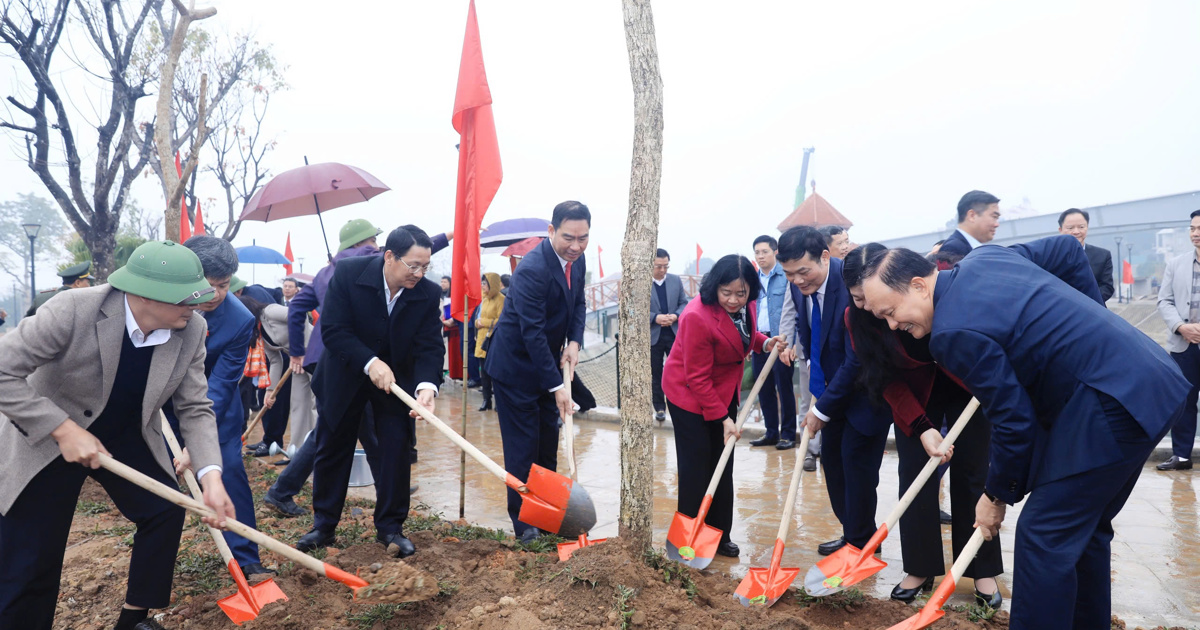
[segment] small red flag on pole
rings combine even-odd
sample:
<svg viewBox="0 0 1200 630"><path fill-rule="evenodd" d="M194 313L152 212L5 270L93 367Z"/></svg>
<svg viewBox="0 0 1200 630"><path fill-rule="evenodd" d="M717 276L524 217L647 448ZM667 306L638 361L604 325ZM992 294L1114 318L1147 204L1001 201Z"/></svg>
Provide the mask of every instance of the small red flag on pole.
<svg viewBox="0 0 1200 630"><path fill-rule="evenodd" d="M1127 260L1123 262L1123 275L1122 282L1123 284L1132 285L1134 282L1134 278L1131 263Z"/></svg>
<svg viewBox="0 0 1200 630"><path fill-rule="evenodd" d="M502 171L492 107L492 99L485 72L474 1L469 6L452 123L454 128L460 135L459 158L455 214L455 234L452 265L451 318L465 322L464 297L469 297L470 304L477 305L481 301L479 232L483 218L502 181Z"/></svg>
<svg viewBox="0 0 1200 630"><path fill-rule="evenodd" d="M701 248L697 242L696 247L696 256L695 275L701 275L700 264L700 260L703 252Z"/></svg>
<svg viewBox="0 0 1200 630"><path fill-rule="evenodd" d="M597 246L597 259L599 275L599 279L603 279L604 275L601 256L602 254L602 247Z"/></svg>
<svg viewBox="0 0 1200 630"><path fill-rule="evenodd" d="M192 236L191 224L188 213L185 200L181 197L180 204L181 215L180 220L180 244L185 242ZM179 152L177 151L175 155L175 166L177 171L177 175L181 177L182 175Z"/></svg>
<svg viewBox="0 0 1200 630"><path fill-rule="evenodd" d="M293 263L295 260L290 243L290 232L289 230L285 246L284 257ZM285 271L289 276L293 274L293 264L287 264L283 266Z"/></svg>
<svg viewBox="0 0 1200 630"><path fill-rule="evenodd" d="M199 200L196 200L197 205L193 230L196 235L204 235L206 232Z"/></svg>

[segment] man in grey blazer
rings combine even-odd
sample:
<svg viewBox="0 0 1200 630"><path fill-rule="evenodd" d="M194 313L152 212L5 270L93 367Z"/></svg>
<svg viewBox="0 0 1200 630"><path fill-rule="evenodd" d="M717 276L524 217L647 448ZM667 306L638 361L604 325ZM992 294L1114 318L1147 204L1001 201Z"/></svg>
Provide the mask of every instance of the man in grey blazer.
<svg viewBox="0 0 1200 630"><path fill-rule="evenodd" d="M214 297L196 254L173 242L149 242L135 249L128 264L111 275L109 285L72 290L43 305L35 316L23 319L17 329L0 339L0 540L0 630L52 628L64 553L80 489L89 475L102 485L123 515L136 524L125 602L114 627L118 630L161 628L147 617L148 609L169 606L174 567L185 511L104 470L99 470L99 453L105 453L171 487L177 487L174 467L163 439L160 408L171 400L203 489L203 500L218 516L209 523L217 527L236 515L222 482L217 430L204 374L206 325L204 318L193 315L196 305Z"/></svg>
<svg viewBox="0 0 1200 630"><path fill-rule="evenodd" d="M1173 453L1169 459L1156 467L1161 471L1188 470L1193 468L1191 456L1197 429L1197 402L1200 391L1200 302L1200 209L1191 213L1189 232L1191 242L1196 249L1168 261L1160 287L1157 307L1169 331L1166 347L1191 385L1185 412L1171 430Z"/></svg>
<svg viewBox="0 0 1200 630"><path fill-rule="evenodd" d="M667 273L670 261L669 253L664 249L658 248L654 259L651 301L651 338L652 395L656 421L664 421L666 408L665 399L662 388L662 375L665 358L670 354L678 329L678 319L689 301L683 289L681 280L678 275Z"/></svg>

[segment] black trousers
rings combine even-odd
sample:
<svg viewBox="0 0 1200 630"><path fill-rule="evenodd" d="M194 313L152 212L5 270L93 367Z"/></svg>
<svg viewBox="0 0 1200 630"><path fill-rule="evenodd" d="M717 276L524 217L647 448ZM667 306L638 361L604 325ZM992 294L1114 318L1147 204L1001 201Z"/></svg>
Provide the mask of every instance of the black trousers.
<svg viewBox="0 0 1200 630"><path fill-rule="evenodd" d="M875 520L880 466L886 445L887 431L874 435L862 433L846 418L834 418L821 430L821 464L832 509L843 526L843 537L851 544L860 548L866 544L879 526Z"/></svg>
<svg viewBox="0 0 1200 630"><path fill-rule="evenodd" d="M494 390L495 402L501 433L505 470L521 481L527 481L531 466L535 463L552 471L556 471L559 435L558 421L559 415L554 395L546 391L530 391L511 384L502 384ZM520 494L510 488L507 491L507 509L517 537L533 526L518 520L522 501Z"/></svg>
<svg viewBox="0 0 1200 630"><path fill-rule="evenodd" d="M796 400L793 385L794 367L777 360L773 365L771 375L765 379L758 398L764 421L767 438L774 439L795 440L797 427ZM753 369L755 378L759 377L769 355L762 353L752 353Z"/></svg>
<svg viewBox="0 0 1200 630"><path fill-rule="evenodd" d="M696 516L724 448L722 422L705 420L701 415L682 409L668 400L667 404L671 415L674 430L679 484L677 510L690 518ZM732 452L716 488L705 523L722 531L722 543L729 541L733 518L734 493L732 480L734 463ZM729 406L728 413L729 418L736 418L739 398L735 397Z"/></svg>
<svg viewBox="0 0 1200 630"><path fill-rule="evenodd" d="M660 333L659 342L652 345L650 349L652 376L652 399L654 411L658 412L666 410L666 402L662 387L662 377L665 360L670 354L675 338L665 327Z"/></svg>
<svg viewBox="0 0 1200 630"><path fill-rule="evenodd" d="M340 416L334 417L322 410L315 430L316 446L313 487L314 529L334 533L344 505L353 464L354 450L368 402L373 412L377 445L374 449L376 456L372 466L377 497L374 518L377 536L382 538L402 531L410 506L411 464L415 455L413 421L408 415L409 408L393 396L367 382L362 385L350 404Z"/></svg>
<svg viewBox="0 0 1200 630"><path fill-rule="evenodd" d="M493 395L493 381L486 368L486 357L478 359L478 366L481 383L481 391L482 397L485 403L491 403Z"/></svg>
<svg viewBox="0 0 1200 630"><path fill-rule="evenodd" d="M1172 441L1172 455L1185 459L1190 459L1194 444L1197 431L1197 402L1200 395L1200 346L1190 343L1186 350L1180 353L1171 353L1172 357L1192 386L1186 400L1185 411L1173 425L1170 432Z"/></svg>
<svg viewBox="0 0 1200 630"><path fill-rule="evenodd" d="M0 517L0 630L50 630L55 613L64 554L80 490L89 475L102 485L123 516L135 524L134 544L129 567L125 602L135 607L164 608L170 604L174 566L185 516L184 510L103 469L93 470L58 457L32 479L6 515ZM139 426L102 439L105 446L116 459L174 489L178 488L175 479L158 466L142 437Z"/></svg>
<svg viewBox="0 0 1200 630"><path fill-rule="evenodd" d="M975 509L986 482L990 449L991 424L982 411L978 409L954 444L954 455L949 463L953 554L956 559L974 532ZM939 476L935 474L930 478L901 518L899 526L904 571L909 574L924 577L944 575L946 565L944 559L938 500ZM956 422L972 396L939 373L926 413L936 425L941 425L943 416L950 425ZM903 495L929 459L917 435L910 437L896 430L896 447L899 460L899 496ZM972 579L994 577L1004 572L999 537L984 543L963 575Z"/></svg>

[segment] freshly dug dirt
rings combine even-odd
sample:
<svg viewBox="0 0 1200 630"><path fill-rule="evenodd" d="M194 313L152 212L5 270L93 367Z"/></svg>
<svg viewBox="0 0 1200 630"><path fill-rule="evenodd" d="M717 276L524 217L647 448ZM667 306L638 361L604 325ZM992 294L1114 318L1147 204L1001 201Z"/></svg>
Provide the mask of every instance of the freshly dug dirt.
<svg viewBox="0 0 1200 630"><path fill-rule="evenodd" d="M355 593L358 603L373 603L394 604L424 600L437 595L438 591L437 581L424 572L399 561L386 564L376 562L365 569L360 569L357 575L371 584L359 590Z"/></svg>

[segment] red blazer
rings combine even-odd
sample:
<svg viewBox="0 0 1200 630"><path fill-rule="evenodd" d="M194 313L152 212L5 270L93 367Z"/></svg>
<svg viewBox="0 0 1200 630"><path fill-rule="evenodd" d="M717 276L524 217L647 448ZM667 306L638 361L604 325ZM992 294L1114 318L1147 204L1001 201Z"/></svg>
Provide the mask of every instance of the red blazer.
<svg viewBox="0 0 1200 630"><path fill-rule="evenodd" d="M718 304L706 305L697 297L686 306L678 322L678 333L671 352L663 368L662 385L664 393L670 402L707 420L722 420L727 417L730 403L739 393L747 354L743 349L741 337L727 312ZM752 301L748 308L748 324L753 332L751 339L751 350L761 353L768 338L755 328L755 305Z"/></svg>

